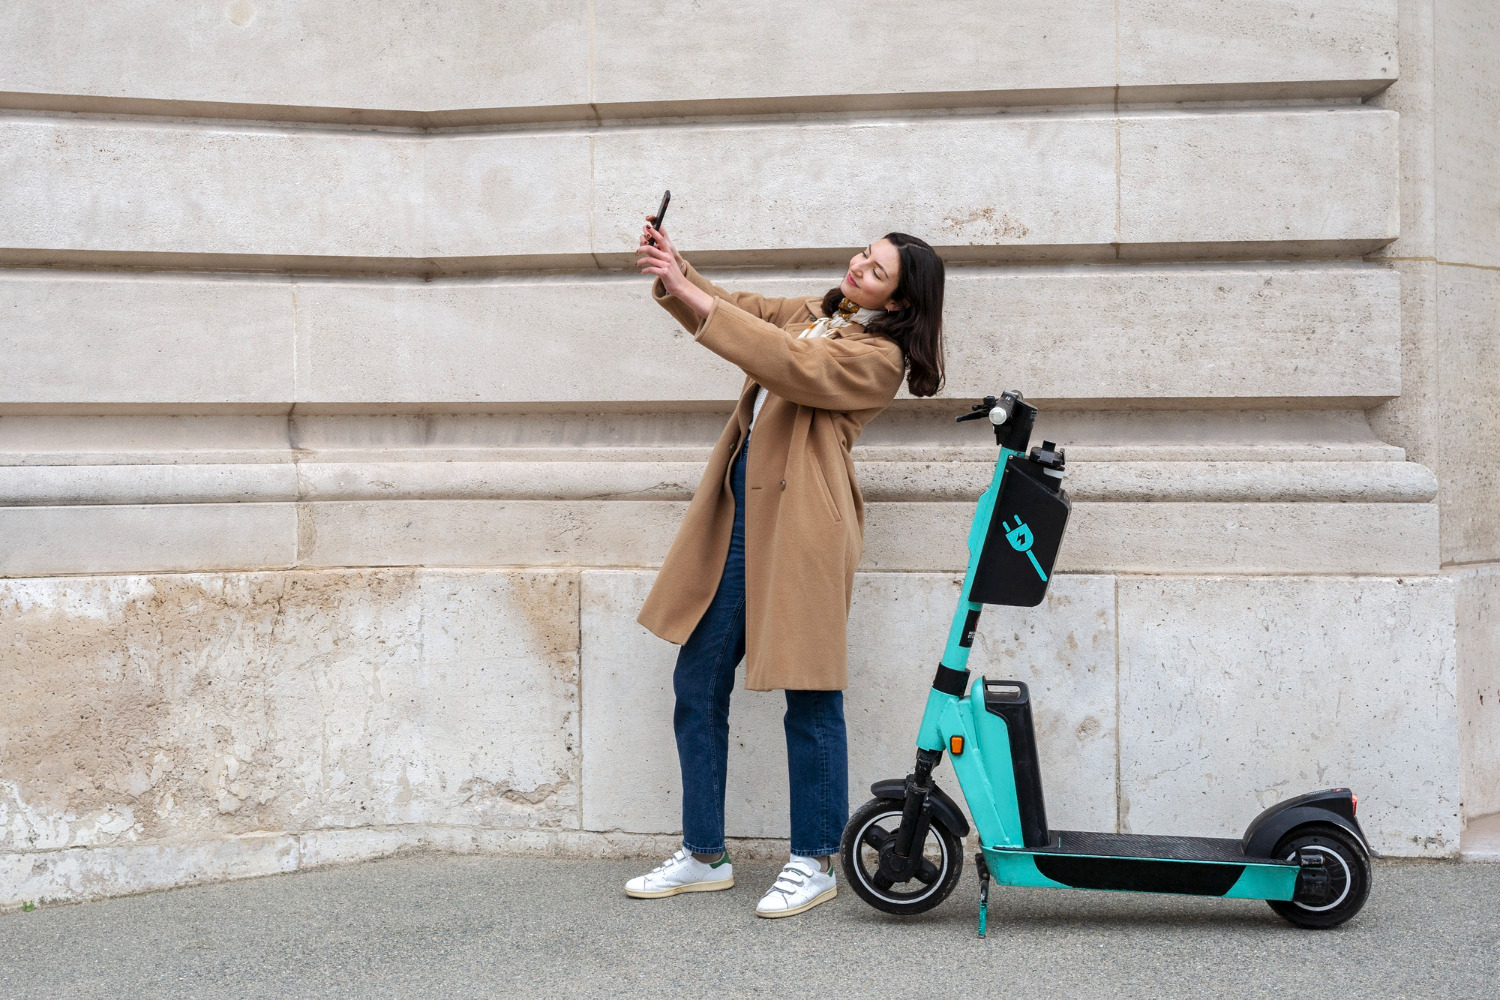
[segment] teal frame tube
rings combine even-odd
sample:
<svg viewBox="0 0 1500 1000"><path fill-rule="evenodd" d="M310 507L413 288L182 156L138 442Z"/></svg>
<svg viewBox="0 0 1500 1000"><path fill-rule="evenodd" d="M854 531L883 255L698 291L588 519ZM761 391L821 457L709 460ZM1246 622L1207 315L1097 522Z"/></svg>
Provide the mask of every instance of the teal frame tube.
<svg viewBox="0 0 1500 1000"><path fill-rule="evenodd" d="M950 627L941 663L952 670L965 670L971 649L961 643L969 612L981 611L983 606L968 599L980 555L988 530L1009 458L1018 452L1001 447L991 482L978 501L967 542L969 558L961 593ZM920 749L942 752L947 748L947 736L957 734L957 729L944 734L940 721L951 705L957 705L959 698L934 690L930 692L919 729L917 745Z"/></svg>

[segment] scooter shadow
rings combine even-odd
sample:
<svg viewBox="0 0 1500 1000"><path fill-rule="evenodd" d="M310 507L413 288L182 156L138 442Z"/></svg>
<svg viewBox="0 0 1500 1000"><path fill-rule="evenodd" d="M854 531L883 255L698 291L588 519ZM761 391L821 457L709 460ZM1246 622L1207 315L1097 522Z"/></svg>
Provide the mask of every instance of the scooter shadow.
<svg viewBox="0 0 1500 1000"><path fill-rule="evenodd" d="M1146 930L1207 931L1218 933L1228 930L1247 932L1285 931L1292 934L1307 933L1286 923L1260 901L1207 899L1177 896L1146 896L1081 890L1061 891L1010 889L992 888L988 916L988 936L1001 935L1013 930L1108 931L1118 929ZM891 915L861 904L853 919L865 925L922 926L965 929L970 934L976 933L978 914L976 899L956 896L928 913L906 916Z"/></svg>

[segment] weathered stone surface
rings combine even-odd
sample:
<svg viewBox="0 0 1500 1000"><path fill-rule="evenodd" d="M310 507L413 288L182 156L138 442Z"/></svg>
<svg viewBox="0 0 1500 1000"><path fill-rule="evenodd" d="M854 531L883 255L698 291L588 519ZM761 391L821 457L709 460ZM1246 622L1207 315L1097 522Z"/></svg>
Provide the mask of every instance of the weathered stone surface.
<svg viewBox="0 0 1500 1000"><path fill-rule="evenodd" d="M376 5L348 0L338 3L236 3L200 9L149 4L149 14L102 11L68 2L7 8L0 30L20 42L0 74L0 91L25 108L27 95L59 95L44 107L226 114L248 117L434 124L575 117L647 110L656 104L748 100L771 110L791 99L823 99L817 106L903 107L902 94L931 94L923 105L963 105L983 94L1003 103L1106 100L1117 83L1126 89L1210 85L1166 96L1228 97L1366 94L1394 78L1395 0L1356 0L1203 8L1140 0L1117 5L1099 0L1061 6L1048 0L938 3L921 19L899 2L836 2L813 9L718 5L708 10L684 2L575 4L457 3L435 10L410 1ZM671 70L630 57L658 46L664 36L674 40ZM829 60L825 53L854 47L864 55L858 60Z"/></svg>
<svg viewBox="0 0 1500 1000"><path fill-rule="evenodd" d="M1441 266L1437 268L1437 334L1441 447L1439 464L1442 547L1444 563L1474 563L1500 560L1500 271Z"/></svg>
<svg viewBox="0 0 1500 1000"><path fill-rule="evenodd" d="M1321 109L1297 112L1225 111L1197 114L1123 116L1120 125L1120 238L1123 243L1147 245L1181 242L1232 243L1246 241L1346 241L1368 251L1399 236L1399 133L1396 113L1369 109ZM1198 214L1204 205L1214 205L1211 217Z"/></svg>
<svg viewBox="0 0 1500 1000"><path fill-rule="evenodd" d="M364 571L23 580L0 583L0 612L6 623L0 680L0 785L0 851L36 851L410 822L577 828L577 576L568 572Z"/></svg>
<svg viewBox="0 0 1500 1000"><path fill-rule="evenodd" d="M1500 268L1500 191L1494 183L1494 165L1500 158L1500 123L1495 110L1500 107L1500 74L1496 74L1494 53L1500 44L1500 10L1482 0L1433 4L1434 88L1434 152L1438 168L1434 180L1436 243L1439 260Z"/></svg>
<svg viewBox="0 0 1500 1000"><path fill-rule="evenodd" d="M0 172L22 181L0 187L0 246L16 250L120 251L199 255L390 258L445 256L585 254L589 253L590 139L577 133L523 133L426 139L414 136L145 125L28 117L0 123ZM528 183L531 176L548 176L548 184Z"/></svg>
<svg viewBox="0 0 1500 1000"><path fill-rule="evenodd" d="M1070 517L1067 536L1058 557L1058 571L1074 573L1140 573L1435 574L1438 569L1436 537L1437 506L1433 504L1126 503L1076 504ZM871 505L867 513L866 547L862 566L868 570L921 569L962 569L967 563L965 541L973 510L961 504L888 503Z"/></svg>
<svg viewBox="0 0 1500 1000"><path fill-rule="evenodd" d="M293 380L294 296L283 283L217 279L194 280L63 275L52 272L14 272L0 276L0 351L7 359L0 381L0 404L8 403L289 402L296 397Z"/></svg>
<svg viewBox="0 0 1500 1000"><path fill-rule="evenodd" d="M280 503L0 507L0 577L13 577L155 571L167 572L288 568L297 564L298 532L296 505Z"/></svg>
<svg viewBox="0 0 1500 1000"><path fill-rule="evenodd" d="M656 566L664 558L687 503L679 500L518 500L437 499L266 503L0 507L0 577L257 568L373 566ZM1065 572L1111 572L1435 574L1438 570L1437 505L1424 503L1172 502L1080 502L1075 506L1058 565ZM968 562L964 545L974 508L963 502L888 501L868 504L863 568L869 571L961 571Z"/></svg>
<svg viewBox="0 0 1500 1000"><path fill-rule="evenodd" d="M1130 832L1236 836L1263 807L1306 790L1348 786L1360 796L1359 821L1377 849L1401 855L1448 855L1457 850L1460 823L1453 587L1447 580L1121 578L1119 582L1121 825Z"/></svg>
<svg viewBox="0 0 1500 1000"><path fill-rule="evenodd" d="M1444 574L1454 587L1455 604L1460 775L1464 819L1500 813L1500 564L1451 569Z"/></svg>
<svg viewBox="0 0 1500 1000"><path fill-rule="evenodd" d="M1124 96L1149 98L1154 92L1143 89L1184 83L1235 84L1271 81L1282 85L1281 89L1253 88L1258 95L1348 92L1349 88L1313 88L1308 85L1326 81L1366 81L1365 93L1376 91L1397 77L1397 0L1293 0L1268 4L1179 3L1174 0L1121 0L1119 6L1119 82Z"/></svg>
<svg viewBox="0 0 1500 1000"><path fill-rule="evenodd" d="M678 648L654 637L633 620L655 575L648 572L584 571L582 609L584 820L586 830L680 832L680 776L672 728L672 673ZM984 619L971 663L975 671L1033 683L1037 698L1038 733L1049 789L1049 815L1056 823L1113 829L1115 816L1113 579L1061 576L1042 610L996 609ZM851 683L844 699L849 736L851 806L865 801L870 782L910 771L916 729L957 598L959 579L944 574L860 574L849 621ZM741 676L731 702L731 738L725 822L730 836L788 836L783 695L743 691ZM938 779L960 799L950 771Z"/></svg>
<svg viewBox="0 0 1500 1000"><path fill-rule="evenodd" d="M154 1L114 9L62 0L56 3L7 5L0 15L0 33L12 41L0 78L0 91L262 106L261 117L279 117L289 105L352 110L336 119L361 121L356 109L426 110L561 105L582 108L589 100L589 7L567 0L497 3L492 0L454 0L437 9L419 0L257 3L245 1L196 6Z"/></svg>
<svg viewBox="0 0 1500 1000"><path fill-rule="evenodd" d="M634 461L622 449L615 461L386 461L299 461L210 464L175 463L30 466L0 466L0 506L288 501L441 500L690 500L704 475L703 461ZM1406 462L1073 462L1068 465L1068 495L1080 502L1427 502L1436 496L1438 482L1426 467ZM868 501L973 502L991 483L996 464L990 456L976 461L861 460L854 464L862 495Z"/></svg>
<svg viewBox="0 0 1500 1000"><path fill-rule="evenodd" d="M141 276L98 278L19 270L0 277L0 344L16 359L0 376L0 403L362 403L496 403L734 399L743 373L692 342L689 334L650 301L644 280L611 276L376 283L343 281ZM1400 275L1382 266L1220 266L1215 267L957 268L948 277L945 307L950 399L994 393L991 358L1007 357L1006 379L1033 398L1067 400L1379 397L1400 393ZM709 272L720 284L778 295L816 295L835 283L835 274ZM585 303L592 320L577 322Z"/></svg>
<svg viewBox="0 0 1500 1000"><path fill-rule="evenodd" d="M437 258L457 258L456 268L588 266L598 254L625 265L637 239L641 217L659 197L663 178L683 190L738 192L736 201L696 200L674 215L684 251L807 253L857 247L895 226L951 248L1073 248L1057 255L1113 258L1117 244L1138 244L1153 257L1164 243L1223 255L1242 242L1307 243L1365 252L1397 236L1397 135L1395 114L1368 108L1124 116L942 118L765 126L707 125L421 137L111 123L23 117L0 123L0 171L21 181L0 189L0 243L14 262L136 261L129 255L166 254L169 261L210 266L327 268L438 270ZM872 156L885 167L878 197L846 181L871 166ZM1011 165L1004 172L972 168L999 159ZM809 161L822 165L817 175L799 168Z"/></svg>
<svg viewBox="0 0 1500 1000"><path fill-rule="evenodd" d="M273 833L250 833L243 836L199 839L182 843L96 847L86 850L54 850L19 853L0 853L0 911L28 903L73 901L129 894L209 881L262 876L293 871L298 867L298 845L296 837Z"/></svg>
<svg viewBox="0 0 1500 1000"><path fill-rule="evenodd" d="M596 5L595 94L602 104L750 98L772 104L775 99L811 95L894 95L949 92L938 98L946 104L974 91L1101 89L1114 85L1114 0L1087 0L1064 6L1033 0L998 0L988 3L940 2L919 18L901 0L839 0L814 6L714 5L709 11L686 0L670 0L644 5L623 0L605 0ZM670 36L674 58L668 64L635 58ZM829 52L848 52L852 46L858 58L829 58Z"/></svg>

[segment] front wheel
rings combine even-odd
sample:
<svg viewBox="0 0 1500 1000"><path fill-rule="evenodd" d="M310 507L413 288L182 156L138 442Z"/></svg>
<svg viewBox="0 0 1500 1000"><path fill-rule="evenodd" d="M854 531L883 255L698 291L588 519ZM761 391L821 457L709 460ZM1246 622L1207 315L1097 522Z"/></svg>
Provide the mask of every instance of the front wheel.
<svg viewBox="0 0 1500 1000"><path fill-rule="evenodd" d="M1302 892L1301 887L1291 901L1267 901L1271 908L1281 916L1297 926L1315 929L1331 928L1347 921L1361 909L1367 899L1371 882L1371 868L1365 849L1344 830L1330 824L1310 824L1291 830L1276 846L1272 856L1291 861L1298 860L1320 862L1327 874L1327 883L1318 882L1315 892Z"/></svg>
<svg viewBox="0 0 1500 1000"><path fill-rule="evenodd" d="M854 813L845 829L841 846L842 865L847 880L861 898L876 909L899 915L910 915L930 910L948 897L957 884L962 868L962 846L958 838L935 820L931 823L926 840L921 846L922 863L912 877L904 882L895 882L880 873L879 857L882 850L893 837L901 822L903 801L895 799L876 798L867 802Z"/></svg>

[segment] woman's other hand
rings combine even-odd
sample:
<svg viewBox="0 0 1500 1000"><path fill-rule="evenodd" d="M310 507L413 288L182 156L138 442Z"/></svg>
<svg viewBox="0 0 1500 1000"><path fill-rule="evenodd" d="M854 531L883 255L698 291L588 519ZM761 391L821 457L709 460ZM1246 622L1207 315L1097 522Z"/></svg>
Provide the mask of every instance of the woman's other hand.
<svg viewBox="0 0 1500 1000"><path fill-rule="evenodd" d="M637 252L636 266L641 273L655 276L660 279L666 292L684 303L700 318L707 317L713 302L712 296L689 281L684 273L680 256L665 235L656 230L648 224L645 228ZM652 238L657 242L652 245Z"/></svg>

